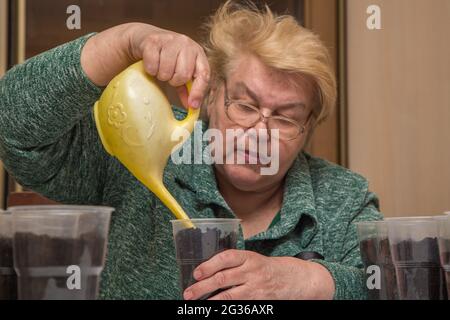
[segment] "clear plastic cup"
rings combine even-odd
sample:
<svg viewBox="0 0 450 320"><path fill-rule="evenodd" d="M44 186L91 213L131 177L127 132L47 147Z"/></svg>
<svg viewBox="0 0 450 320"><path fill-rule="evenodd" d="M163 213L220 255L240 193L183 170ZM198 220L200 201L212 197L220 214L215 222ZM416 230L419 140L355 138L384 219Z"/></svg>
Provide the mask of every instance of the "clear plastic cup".
<svg viewBox="0 0 450 320"><path fill-rule="evenodd" d="M111 213L114 209L109 207L93 206L48 205L44 206L22 206L8 208L13 215L14 231L13 241L14 257L14 265L18 278L18 299L36 300L47 299L58 299L91 300L97 298L98 294L100 275L104 266L110 218Z"/></svg>
<svg viewBox="0 0 450 320"><path fill-rule="evenodd" d="M13 264L13 250L12 237L13 233L12 228L12 219L11 215L4 211L0 209L0 300L13 300L17 299L17 280Z"/></svg>
<svg viewBox="0 0 450 320"><path fill-rule="evenodd" d="M397 286L395 271L390 251L388 236L387 223L384 221L365 221L356 223L358 233L361 255L365 268L367 279L367 284L369 291L369 299L374 300L394 300L398 299ZM375 273L371 270L376 266L380 272L380 277L379 281L372 281L369 285L369 276Z"/></svg>
<svg viewBox="0 0 450 320"><path fill-rule="evenodd" d="M441 265L444 270L446 280L447 296L450 301L450 215L445 216L439 216L435 218L438 220L438 233L439 237L438 241L439 245L440 257Z"/></svg>
<svg viewBox="0 0 450 320"><path fill-rule="evenodd" d="M216 254L229 249L236 249L239 230L239 219L191 219L190 221L194 224L195 228L190 228L186 220L172 220L173 234L176 252L176 258L180 274L180 284L182 292L197 281L193 277L193 272L196 267L202 263L208 260ZM216 291L201 298L205 299L216 294L221 291Z"/></svg>
<svg viewBox="0 0 450 320"><path fill-rule="evenodd" d="M438 232L437 221L432 217L406 217L404 218L390 218L386 219L388 223L388 231L392 257L396 271L399 295L399 298L403 300L439 300L446 299L447 293L445 289L444 274L440 264L437 236L438 238Z"/></svg>

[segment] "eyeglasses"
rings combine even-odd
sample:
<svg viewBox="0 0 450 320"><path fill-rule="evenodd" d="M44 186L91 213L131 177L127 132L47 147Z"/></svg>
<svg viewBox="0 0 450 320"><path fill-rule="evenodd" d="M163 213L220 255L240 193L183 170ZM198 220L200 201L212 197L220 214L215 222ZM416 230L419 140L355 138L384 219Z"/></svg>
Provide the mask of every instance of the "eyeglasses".
<svg viewBox="0 0 450 320"><path fill-rule="evenodd" d="M279 139L284 140L292 140L305 133L307 125L313 113L311 111L303 125L295 120L282 116L264 116L258 107L249 104L238 100L233 100L228 98L227 84L225 81L224 88L225 89L224 96L224 103L227 116L233 122L244 128L250 128L256 125L260 121L265 123L270 132L271 129L279 129Z"/></svg>

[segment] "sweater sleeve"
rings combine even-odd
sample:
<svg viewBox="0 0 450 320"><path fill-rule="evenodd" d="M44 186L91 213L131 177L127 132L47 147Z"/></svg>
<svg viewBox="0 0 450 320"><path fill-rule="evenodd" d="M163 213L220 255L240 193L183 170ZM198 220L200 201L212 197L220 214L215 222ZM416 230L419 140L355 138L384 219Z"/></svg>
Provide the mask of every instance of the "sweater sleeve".
<svg viewBox="0 0 450 320"><path fill-rule="evenodd" d="M24 186L62 203L85 204L97 204L102 202L102 194L109 157L103 149L95 127L92 108L102 91L89 80L83 71L80 62L81 51L86 41L94 34L90 34L36 56L13 68L0 80L0 156L6 169Z"/></svg>
<svg viewBox="0 0 450 320"><path fill-rule="evenodd" d="M363 205L356 208L353 218L348 227L344 239L344 245L341 257L338 261L316 260L311 260L322 265L328 269L334 280L335 284L335 289L334 300L361 300L369 298L366 283L366 278L360 254L359 244L356 227L356 222L362 221L381 220L382 216L378 209L378 199L373 193L368 192L364 200Z"/></svg>

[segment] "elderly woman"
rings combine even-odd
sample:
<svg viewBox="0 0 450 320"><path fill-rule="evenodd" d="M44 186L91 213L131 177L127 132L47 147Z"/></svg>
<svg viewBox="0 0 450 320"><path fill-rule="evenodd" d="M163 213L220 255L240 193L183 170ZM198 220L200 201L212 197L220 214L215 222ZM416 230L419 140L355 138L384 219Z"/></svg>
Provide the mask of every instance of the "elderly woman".
<svg viewBox="0 0 450 320"><path fill-rule="evenodd" d="M105 152L98 137L92 115L92 107L109 81L122 70L142 58L147 72L177 88L183 104L203 108L207 118L206 126L224 132L228 129L279 129L279 169L274 175L262 175L259 170L262 164L179 164L169 161L165 171L165 181L170 191L192 218L237 217L243 221L239 250L226 250L198 266L194 273L197 282L183 292L183 299L196 299L220 288L226 288L212 299L360 299L366 297L366 288L354 222L381 219L377 198L369 192L367 180L344 168L310 156L302 150L315 126L326 118L335 102L336 86L327 51L316 35L302 27L290 16L276 16L269 11L227 3L211 17L208 25L209 36L203 47L184 35L139 23L121 25L97 34L90 34L37 56L10 70L0 82L0 154L5 166L21 184L61 203L107 205L116 208L112 217L106 266L102 275L101 297L108 299L180 299L177 269L171 231L171 215L167 208L117 161ZM189 79L195 79L189 96L183 86Z"/></svg>

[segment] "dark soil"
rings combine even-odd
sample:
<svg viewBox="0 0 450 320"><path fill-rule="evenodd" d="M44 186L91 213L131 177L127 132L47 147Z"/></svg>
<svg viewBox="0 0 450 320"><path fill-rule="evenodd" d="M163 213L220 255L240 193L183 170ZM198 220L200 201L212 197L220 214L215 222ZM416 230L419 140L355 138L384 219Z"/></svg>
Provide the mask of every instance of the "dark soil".
<svg viewBox="0 0 450 320"><path fill-rule="evenodd" d="M381 274L380 289L373 289L369 290L369 299L374 300L394 300L398 299L397 286L395 270L390 252L389 241L387 238L369 238L361 241L360 246L362 259L366 269L372 265L376 265L380 268Z"/></svg>
<svg viewBox="0 0 450 320"><path fill-rule="evenodd" d="M0 300L13 300L17 299L17 280L13 265L13 247L11 238L7 238L1 237L0 240Z"/></svg>
<svg viewBox="0 0 450 320"><path fill-rule="evenodd" d="M99 277L104 255L105 239L100 237L95 233L86 233L77 238L53 238L47 235L38 235L31 233L15 233L15 242L16 269L20 271L18 279L18 286L19 298L32 300L45 299L95 299L98 293ZM68 285L68 280L72 273L67 273L67 268L74 265L79 266L81 274L81 288L69 290Z"/></svg>
<svg viewBox="0 0 450 320"><path fill-rule="evenodd" d="M216 254L223 251L236 248L237 242L237 234L233 232L228 234L224 234L216 228L208 229L204 233L198 228L194 229L185 229L178 232L175 237L175 242L177 250L177 258L180 270L181 287L183 291L188 287L195 283L196 281L193 277L193 272L195 268L203 262L208 260ZM219 290L202 297L203 300L209 298L224 290Z"/></svg>
<svg viewBox="0 0 450 320"><path fill-rule="evenodd" d="M402 262L401 264L397 263L396 267L399 289L400 298L405 300L446 300L447 296L444 272L440 265L440 260L438 246L438 242L436 238L426 238L420 241L403 241L398 243L393 246L392 254L396 261Z"/></svg>

